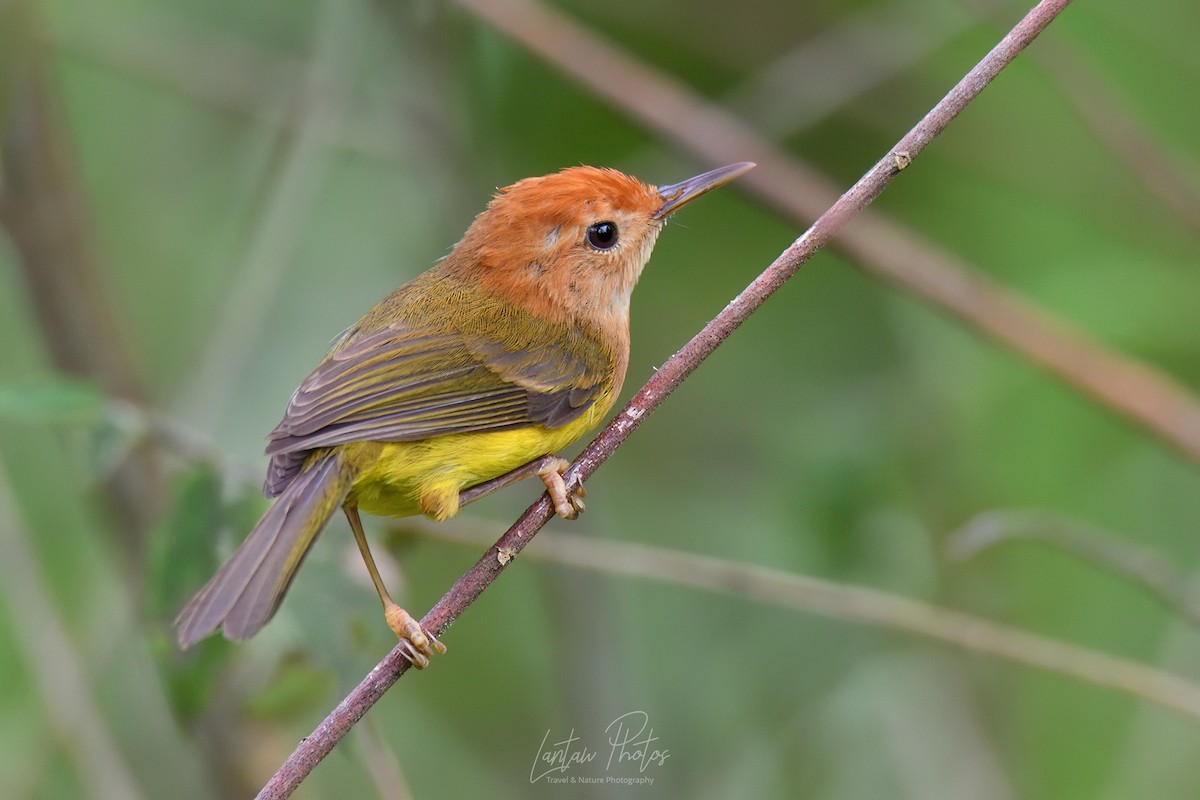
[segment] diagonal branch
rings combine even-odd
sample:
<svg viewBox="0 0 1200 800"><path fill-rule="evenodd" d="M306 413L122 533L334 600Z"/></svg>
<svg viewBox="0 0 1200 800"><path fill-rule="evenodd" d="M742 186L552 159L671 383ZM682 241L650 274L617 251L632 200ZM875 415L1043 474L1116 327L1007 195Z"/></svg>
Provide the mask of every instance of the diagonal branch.
<svg viewBox="0 0 1200 800"><path fill-rule="evenodd" d="M1200 464L1200 400L1185 385L1141 362L1115 352L994 281L938 245L874 210L857 216L854 226L840 235L835 246L865 272L898 287L952 315L1060 379L1099 404L1125 417ZM458 0L459 4L632 117L682 147L715 164L749 159L760 166L738 182L793 219L804 221L818 217L838 196L840 187L808 165L796 159L722 107L697 95L692 89L594 35L558 11L528 0Z"/></svg>
<svg viewBox="0 0 1200 800"><path fill-rule="evenodd" d="M1038 668L1131 695L1195 718L1200 718L1200 684L1152 666L1015 628L967 613L867 587L844 584L755 565L739 563L671 549L611 540L599 540L579 534L557 532L541 539L528 552L528 558L584 570L658 581L741 597L786 608L898 631L1018 664ZM416 522L406 532L465 546L485 545L491 536L482 532Z"/></svg>
<svg viewBox="0 0 1200 800"><path fill-rule="evenodd" d="M567 480L577 484L588 478L668 395L782 284L888 186L893 178L913 160L936 135L1069 4L1070 0L1043 0L900 141L716 317L655 373L622 411L581 454L567 473ZM409 667L400 647L394 648L297 748L259 794L260 800L287 797ZM424 617L420 624L436 636L441 636L459 615L487 588L553 514L549 497L541 496Z"/></svg>

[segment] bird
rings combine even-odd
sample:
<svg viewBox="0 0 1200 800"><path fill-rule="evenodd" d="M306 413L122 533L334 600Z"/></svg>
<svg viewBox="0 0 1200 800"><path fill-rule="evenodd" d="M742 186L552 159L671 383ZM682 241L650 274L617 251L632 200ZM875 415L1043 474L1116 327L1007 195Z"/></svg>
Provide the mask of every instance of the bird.
<svg viewBox="0 0 1200 800"><path fill-rule="evenodd" d="M413 665L421 669L446 648L390 597L370 552L359 511L395 518L419 514L441 521L455 516L463 505L533 474L544 482L557 516L573 520L584 508L582 486L569 490L562 477L569 463L555 454L602 422L620 393L630 359L629 311L632 292L669 217L687 203L749 171L755 164L741 161L673 184L654 186L610 168L575 166L501 187L446 256L383 299L341 335L289 399L283 419L268 436L269 467L262 491L274 501L240 546L176 616L176 641L185 650L219 629L233 641L253 636L272 618L316 538L339 507L343 510L384 610L385 619Z"/></svg>

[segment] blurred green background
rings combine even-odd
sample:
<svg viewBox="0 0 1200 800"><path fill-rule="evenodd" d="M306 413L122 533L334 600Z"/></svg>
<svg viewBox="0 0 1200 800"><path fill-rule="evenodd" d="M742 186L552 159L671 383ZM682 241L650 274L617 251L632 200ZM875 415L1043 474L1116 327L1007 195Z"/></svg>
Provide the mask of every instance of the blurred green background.
<svg viewBox="0 0 1200 800"><path fill-rule="evenodd" d="M273 624L247 644L212 640L183 656L172 648L169 620L261 514L262 446L292 391L336 335L385 294L444 255L498 186L579 163L613 166L660 184L708 169L452 2L12 1L0 4L0 129L5 134L0 235L0 785L10 798L250 797L298 742L393 644L341 519L330 524ZM401 681L302 786L296 797L440 797L1073 798L1194 798L1200 782L1200 721L1110 690L877 629L660 582L576 569L532 558L537 543L449 631L449 654ZM1198 465L1006 350L824 251L709 360L588 484L588 514L544 530L655 545L912 596L1200 679L1200 639L1178 613L1113 572L1036 542L1004 543L962 564L945 557L946 538L981 512L1029 507L1089 523L1193 572L1200 512ZM1167 159L1174 177L1196 188L1200 7L1188 2L1100 0L1071 7L884 195L876 207L1113 348L1200 388L1200 251L1194 191L1172 206L1145 186L1152 156ZM919 0L571 3L555 5L579 24L717 102L847 187L985 53L1026 8L1016 4ZM689 207L664 234L634 298L628 394L803 230L732 186ZM395 529L386 536L397 599L422 614L482 551ZM652 786L533 782L540 748L574 733L599 759L566 775L653 777ZM605 768L607 724L643 711L666 761ZM537 494L531 483L490 498L447 525L499 534ZM1134 124L1146 162L1122 159L1106 142ZM1081 97L1106 113L1079 113Z"/></svg>

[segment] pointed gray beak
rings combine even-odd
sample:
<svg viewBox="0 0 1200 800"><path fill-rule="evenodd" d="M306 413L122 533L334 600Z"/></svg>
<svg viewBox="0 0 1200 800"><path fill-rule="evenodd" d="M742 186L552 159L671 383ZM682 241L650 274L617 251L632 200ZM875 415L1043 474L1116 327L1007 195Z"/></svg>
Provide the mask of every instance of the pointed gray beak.
<svg viewBox="0 0 1200 800"><path fill-rule="evenodd" d="M662 219L674 212L687 203L708 192L723 185L744 174L757 165L751 162L741 162L709 171L676 184L657 187L665 203L652 215L652 219Z"/></svg>

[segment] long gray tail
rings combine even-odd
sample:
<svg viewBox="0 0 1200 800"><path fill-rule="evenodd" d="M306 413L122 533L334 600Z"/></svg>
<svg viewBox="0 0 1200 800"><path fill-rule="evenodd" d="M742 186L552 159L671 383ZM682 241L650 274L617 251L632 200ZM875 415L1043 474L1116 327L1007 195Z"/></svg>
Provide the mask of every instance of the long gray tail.
<svg viewBox="0 0 1200 800"><path fill-rule="evenodd" d="M336 450L330 450L322 457L308 464L281 494L233 555L179 613L175 621L178 642L183 649L189 647L223 626L225 635L231 639L245 639L259 631L273 616L308 551L330 517L344 502L355 476L343 463Z"/></svg>

